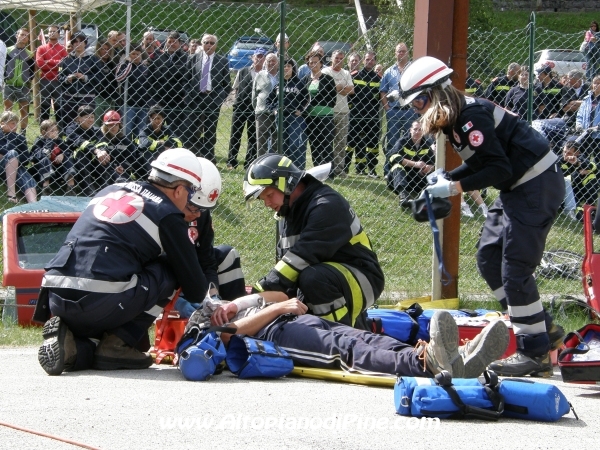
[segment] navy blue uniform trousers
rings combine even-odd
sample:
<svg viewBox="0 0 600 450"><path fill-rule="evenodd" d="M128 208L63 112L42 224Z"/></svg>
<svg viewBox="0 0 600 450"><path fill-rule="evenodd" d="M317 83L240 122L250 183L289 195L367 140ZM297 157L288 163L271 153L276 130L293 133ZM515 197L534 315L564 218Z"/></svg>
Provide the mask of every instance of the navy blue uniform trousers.
<svg viewBox="0 0 600 450"><path fill-rule="evenodd" d="M529 356L538 356L548 352L550 345L546 327L551 319L547 318L541 302L534 275L535 270L541 261L547 237L564 197L564 179L561 169L555 164L545 172L507 192L502 192L489 210L478 245L477 262L481 274L504 308L508 308L510 317L517 340L517 349Z"/></svg>
<svg viewBox="0 0 600 450"><path fill-rule="evenodd" d="M75 336L77 348L77 359L74 370L83 370L92 367L95 345L88 338L101 339L104 331L117 336L130 346L135 347L141 339L147 335L148 329L170 300L179 285L173 272L168 264L157 261L145 267L143 272L139 274L137 285L121 293L105 293L74 291L53 288L49 295L51 314L61 317ZM79 299L73 300L64 297L73 298L73 294L81 295Z"/></svg>
<svg viewBox="0 0 600 450"><path fill-rule="evenodd" d="M340 369L368 374L372 373L422 377L431 377L432 374L423 370L423 362L419 360L418 355L411 346L388 336L368 332L308 314L292 318L283 316L259 332L257 336L274 342L288 352L296 364L312 367L330 369Z"/></svg>

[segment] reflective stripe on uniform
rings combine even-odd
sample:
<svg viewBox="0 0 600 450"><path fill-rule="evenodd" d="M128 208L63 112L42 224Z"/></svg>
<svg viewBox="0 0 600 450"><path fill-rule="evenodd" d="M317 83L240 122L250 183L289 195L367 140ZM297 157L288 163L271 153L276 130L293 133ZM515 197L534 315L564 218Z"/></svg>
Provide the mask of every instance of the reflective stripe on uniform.
<svg viewBox="0 0 600 450"><path fill-rule="evenodd" d="M333 262L326 262L325 264L332 266L342 274L348 283L351 293L351 302L352 310L351 323L353 326L356 320L363 308L363 291L358 281L355 276L355 271L351 271L344 265ZM370 285L367 281L367 285L370 286Z"/></svg>
<svg viewBox="0 0 600 450"><path fill-rule="evenodd" d="M426 155L429 153L429 149L423 149L418 151L414 151L404 147L403 149L404 153L410 156L425 155Z"/></svg>
<svg viewBox="0 0 600 450"><path fill-rule="evenodd" d="M282 261L300 271L304 270L306 268L310 265L307 261L294 253L289 251L283 256Z"/></svg>
<svg viewBox="0 0 600 450"><path fill-rule="evenodd" d="M358 85L370 87L380 87L380 82L368 82L361 80L355 80L357 79L353 80L353 81L355 85Z"/></svg>
<svg viewBox="0 0 600 450"><path fill-rule="evenodd" d="M281 249L285 249L293 247L298 240L299 239L299 235L292 235L294 236L281 237L280 240L279 244Z"/></svg>
<svg viewBox="0 0 600 450"><path fill-rule="evenodd" d="M276 264L274 269L280 274L287 279L295 283L298 278L299 274L298 271L286 263L282 260Z"/></svg>
<svg viewBox="0 0 600 450"><path fill-rule="evenodd" d="M349 241L351 245L356 245L354 244L359 243L361 244L370 250L371 250L371 244L366 232L362 231L362 232L358 234L352 238Z"/></svg>
<svg viewBox="0 0 600 450"><path fill-rule="evenodd" d="M98 280L71 276L53 275L45 274L42 283L43 287L72 289L89 292L102 293L122 293L136 286L139 278L134 274L129 281L122 282Z"/></svg>

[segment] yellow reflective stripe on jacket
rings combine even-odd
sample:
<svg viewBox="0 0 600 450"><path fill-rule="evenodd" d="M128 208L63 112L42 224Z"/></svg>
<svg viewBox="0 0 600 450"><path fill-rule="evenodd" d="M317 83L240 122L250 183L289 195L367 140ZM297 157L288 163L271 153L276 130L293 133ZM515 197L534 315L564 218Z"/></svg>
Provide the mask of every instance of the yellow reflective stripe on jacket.
<svg viewBox="0 0 600 450"><path fill-rule="evenodd" d="M584 186L589 182L596 179L596 175L593 173L591 173L584 177L584 178L582 182L583 187Z"/></svg>
<svg viewBox="0 0 600 450"><path fill-rule="evenodd" d="M410 156L415 156L419 155L419 156L428 154L429 150L428 148L419 150L420 151L414 151L404 147L403 149L404 153Z"/></svg>
<svg viewBox="0 0 600 450"><path fill-rule="evenodd" d="M361 80L355 80L357 79L353 80L353 81L355 85L361 85L369 87L380 87L380 82L368 82Z"/></svg>
<svg viewBox="0 0 600 450"><path fill-rule="evenodd" d="M365 231L362 231L362 232L353 237L349 241L351 245L356 245L354 244L359 243L361 244L370 250L371 250L371 244L369 239Z"/></svg>
<svg viewBox="0 0 600 450"><path fill-rule="evenodd" d="M351 324L354 325L356 320L362 309L363 301L362 289L352 273L346 267L341 264L333 262L325 262L324 264L330 265L339 271L344 277L348 283L351 292L352 298L352 309Z"/></svg>
<svg viewBox="0 0 600 450"><path fill-rule="evenodd" d="M553 88L551 89L543 90L542 92L545 94L551 94L556 95L561 93L561 89Z"/></svg>
<svg viewBox="0 0 600 450"><path fill-rule="evenodd" d="M81 151L85 150L89 145L94 144L94 142L92 141L85 141L74 151L74 155L73 155L75 159L77 158L77 154Z"/></svg>
<svg viewBox="0 0 600 450"><path fill-rule="evenodd" d="M152 140L150 139L152 143L148 148L148 150L152 152L155 151L159 143L159 140Z"/></svg>
<svg viewBox="0 0 600 450"><path fill-rule="evenodd" d="M297 281L299 275L298 271L286 263L282 260L276 264L275 269L278 272L290 281L295 282Z"/></svg>
<svg viewBox="0 0 600 450"><path fill-rule="evenodd" d="M497 91L507 91L511 89L511 87L510 86L506 86L498 85L500 86L496 86L495 89Z"/></svg>
<svg viewBox="0 0 600 450"><path fill-rule="evenodd" d="M260 292L264 292L264 288L257 282L253 287L256 291Z"/></svg>
<svg viewBox="0 0 600 450"><path fill-rule="evenodd" d="M329 314L320 317L323 319L335 322L339 321L343 317L348 314L348 310L346 306L343 307ZM354 322L351 323L354 325Z"/></svg>

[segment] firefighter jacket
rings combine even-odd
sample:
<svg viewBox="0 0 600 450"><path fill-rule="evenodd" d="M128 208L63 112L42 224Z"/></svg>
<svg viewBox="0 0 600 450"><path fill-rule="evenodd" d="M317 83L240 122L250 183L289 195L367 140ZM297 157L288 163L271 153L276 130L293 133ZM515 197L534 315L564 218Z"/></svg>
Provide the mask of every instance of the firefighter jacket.
<svg viewBox="0 0 600 450"><path fill-rule="evenodd" d="M374 119L378 120L380 107L380 96L379 91L381 79L374 70L368 70L364 68L353 76L354 92L348 99L352 106L351 113L353 118L362 119Z"/></svg>
<svg viewBox="0 0 600 450"><path fill-rule="evenodd" d="M309 176L302 179L306 184L305 191L293 202L288 215L279 222L279 241L277 246L278 262L274 268L254 286L256 291L278 291L286 293L290 298L297 295L297 283L300 273L312 265L328 262L341 264L359 272L370 284L373 291L380 294L384 284L384 275L370 241L361 225L360 220L345 198L330 187ZM367 299L365 307L370 307L376 299Z"/></svg>

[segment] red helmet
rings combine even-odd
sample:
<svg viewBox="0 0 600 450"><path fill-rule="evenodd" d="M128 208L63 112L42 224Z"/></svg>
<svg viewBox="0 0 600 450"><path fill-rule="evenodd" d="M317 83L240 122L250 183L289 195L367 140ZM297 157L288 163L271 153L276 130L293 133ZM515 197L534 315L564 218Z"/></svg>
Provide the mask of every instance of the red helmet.
<svg viewBox="0 0 600 450"><path fill-rule="evenodd" d="M106 112L103 118L103 123L107 125L109 125L121 123L121 118L120 114L116 111L111 110L111 111Z"/></svg>

